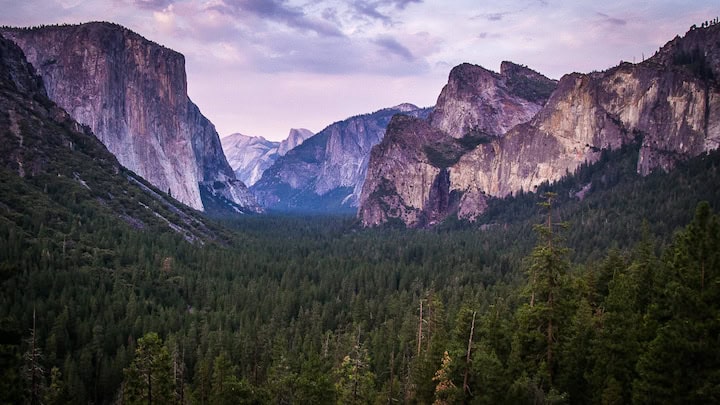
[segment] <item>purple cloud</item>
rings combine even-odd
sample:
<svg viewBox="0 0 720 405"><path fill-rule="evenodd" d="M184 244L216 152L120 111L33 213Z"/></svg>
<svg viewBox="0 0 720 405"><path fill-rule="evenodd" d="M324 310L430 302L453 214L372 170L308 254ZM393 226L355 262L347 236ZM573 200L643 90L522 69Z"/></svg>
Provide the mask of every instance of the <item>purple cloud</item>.
<svg viewBox="0 0 720 405"><path fill-rule="evenodd" d="M249 16L283 23L289 27L303 31L310 31L322 36L336 37L340 37L344 36L340 29L326 20L307 16L300 8L288 6L284 0L223 0L221 4L212 6L211 8L224 14L230 14L240 18Z"/></svg>
<svg viewBox="0 0 720 405"><path fill-rule="evenodd" d="M391 53L399 56L408 61L414 60L414 57L410 50L401 44L396 40L391 37L385 36L373 41L382 48Z"/></svg>
<svg viewBox="0 0 720 405"><path fill-rule="evenodd" d="M388 25L392 23L392 19L388 16L382 13L378 9L378 2L370 2L363 0L358 0L351 3L354 9L360 16L365 17L372 20L379 20Z"/></svg>
<svg viewBox="0 0 720 405"><path fill-rule="evenodd" d="M419 4L423 2L423 0L382 0L384 1L380 1L380 3L394 6L397 9L404 10L409 4L414 3Z"/></svg>
<svg viewBox="0 0 720 405"><path fill-rule="evenodd" d="M596 15L600 17L602 22L612 25L618 26L622 26L626 25L627 21L623 19L612 17L606 14L597 11Z"/></svg>
<svg viewBox="0 0 720 405"><path fill-rule="evenodd" d="M131 3L140 8L150 10L157 11L165 9L168 6L174 3L175 0L132 0Z"/></svg>
<svg viewBox="0 0 720 405"><path fill-rule="evenodd" d="M473 20L478 20L480 19L489 21L494 22L503 20L506 17L512 14L513 14L513 12L507 11L506 12L502 12L486 13L476 15L470 18Z"/></svg>
<svg viewBox="0 0 720 405"><path fill-rule="evenodd" d="M393 25L394 23L393 19L386 13L381 12L380 9L386 9L390 8L398 10L404 10L410 3L422 3L422 0L379 0L375 1L361 0L356 0L352 2L352 6L359 16L365 17L371 20L378 20L382 22L386 25Z"/></svg>

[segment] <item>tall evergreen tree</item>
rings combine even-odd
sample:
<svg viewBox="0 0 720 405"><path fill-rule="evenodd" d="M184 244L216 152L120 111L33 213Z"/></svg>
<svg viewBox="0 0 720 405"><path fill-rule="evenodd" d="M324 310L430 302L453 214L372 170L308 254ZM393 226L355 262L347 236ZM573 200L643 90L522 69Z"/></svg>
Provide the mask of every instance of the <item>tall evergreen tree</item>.
<svg viewBox="0 0 720 405"><path fill-rule="evenodd" d="M664 256L664 275L656 285L657 299L651 306L650 316L657 325L657 332L640 357L637 366L638 377L633 384L633 401L639 403L720 403L720 352L717 347L720 342L720 243L720 222L706 201L698 205L694 219L683 232L678 234Z"/></svg>
<svg viewBox="0 0 720 405"><path fill-rule="evenodd" d="M126 404L166 404L173 403L173 391L172 368L170 356L157 333L149 332L137 341L137 347L135 351L135 356L129 367L124 370L125 375L123 396Z"/></svg>
<svg viewBox="0 0 720 405"><path fill-rule="evenodd" d="M33 309L33 323L30 336L27 341L28 348L24 356L24 362L23 373L26 381L27 393L27 399L30 404L40 404L43 398L45 390L45 370L41 362L43 356L39 346L36 330L36 313Z"/></svg>
<svg viewBox="0 0 720 405"><path fill-rule="evenodd" d="M567 273L570 266L568 257L569 249L563 245L562 240L555 232L556 227L565 228L565 224L553 222L552 204L557 195L547 192L545 202L539 204L548 210L545 222L534 227L540 239L529 256L527 270L528 280L526 289L530 299L517 310L518 328L518 343L516 356L521 362L519 371L535 377L528 380L535 382L542 391L548 393L554 388L553 379L556 373L559 332L562 326L568 323L567 296Z"/></svg>
<svg viewBox="0 0 720 405"><path fill-rule="evenodd" d="M341 364L335 369L337 399L339 403L350 404L365 404L370 403L374 397L375 376L370 369L370 358L364 344L360 340L359 332L355 338L355 342L350 353L343 358Z"/></svg>
<svg viewBox="0 0 720 405"><path fill-rule="evenodd" d="M250 404L258 403L256 392L247 380L238 378L238 371L236 367L225 353L221 353L214 360L212 387L210 399L210 403L219 405Z"/></svg>

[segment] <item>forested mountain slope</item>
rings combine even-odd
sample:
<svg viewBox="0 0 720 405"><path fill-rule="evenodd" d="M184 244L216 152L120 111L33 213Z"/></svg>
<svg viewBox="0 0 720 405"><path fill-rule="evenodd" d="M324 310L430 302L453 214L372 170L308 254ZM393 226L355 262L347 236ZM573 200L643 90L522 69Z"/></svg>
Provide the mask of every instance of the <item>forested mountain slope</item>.
<svg viewBox="0 0 720 405"><path fill-rule="evenodd" d="M122 165L132 170L162 191L170 191L179 201L200 211L210 204L221 207L226 204L225 211L260 212L255 199L235 176L225 157L215 127L188 97L184 56L149 40L117 24L101 22L92 22L78 25L46 26L31 28L1 28L0 32L23 49L28 59L42 77L50 99L66 110L74 120L86 125L117 158Z"/></svg>

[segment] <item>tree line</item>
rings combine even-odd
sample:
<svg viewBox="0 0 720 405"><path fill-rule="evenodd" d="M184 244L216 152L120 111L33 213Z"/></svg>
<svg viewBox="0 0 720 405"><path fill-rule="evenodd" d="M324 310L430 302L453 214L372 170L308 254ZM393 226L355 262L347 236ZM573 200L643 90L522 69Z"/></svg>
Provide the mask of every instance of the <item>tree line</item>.
<svg viewBox="0 0 720 405"><path fill-rule="evenodd" d="M485 231L473 224L449 223L435 230L359 229L353 217L254 217L225 221L230 230L223 242L193 245L171 231L138 229L97 209L95 199L84 200L72 181L48 187L35 186L0 170L4 207L30 207L25 211L0 210L0 402L11 403L537 403L706 403L718 400L718 256L720 240L717 215L717 155L702 156L669 173L657 173L645 178L634 177L633 153L616 152L583 169L573 177L535 193L521 193L509 199L492 203L483 221L494 224ZM594 189L582 202L572 195L589 182ZM700 196L711 202L694 206Z"/></svg>

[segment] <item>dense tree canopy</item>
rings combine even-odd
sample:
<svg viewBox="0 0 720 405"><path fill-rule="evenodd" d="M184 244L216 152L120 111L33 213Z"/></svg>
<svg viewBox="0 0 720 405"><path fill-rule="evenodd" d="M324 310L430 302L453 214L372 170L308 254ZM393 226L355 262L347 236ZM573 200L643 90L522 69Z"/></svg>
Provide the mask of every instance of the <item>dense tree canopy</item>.
<svg viewBox="0 0 720 405"><path fill-rule="evenodd" d="M658 403L720 403L720 321L720 225L714 212L720 203L717 155L701 156L669 172L637 177L630 154L622 150L605 154L597 165L586 166L565 181L494 202L478 224L449 222L433 230L359 229L353 217L270 216L225 220L222 239L192 244L168 229L139 229L109 214L74 182L42 186L52 178L24 180L0 169L0 403L134 403L461 403ZM551 216L539 205L546 191L554 191ZM581 201L574 194L588 183L594 189Z"/></svg>

